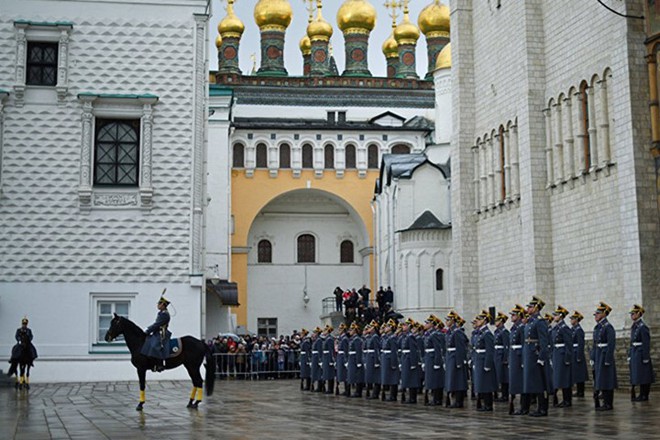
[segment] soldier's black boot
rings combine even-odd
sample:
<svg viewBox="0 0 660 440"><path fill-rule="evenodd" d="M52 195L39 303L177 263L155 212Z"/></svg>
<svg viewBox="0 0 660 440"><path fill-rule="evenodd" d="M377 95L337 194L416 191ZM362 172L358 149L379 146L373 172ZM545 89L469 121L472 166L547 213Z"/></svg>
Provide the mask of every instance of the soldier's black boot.
<svg viewBox="0 0 660 440"><path fill-rule="evenodd" d="M451 394L452 393L448 392L445 399L445 407L449 408L450 406L451 408Z"/></svg>
<svg viewBox="0 0 660 440"><path fill-rule="evenodd" d="M324 385L323 381L317 381L317 386L315 392L324 392Z"/></svg>
<svg viewBox="0 0 660 440"><path fill-rule="evenodd" d="M380 398L381 386L380 384L374 384L373 387L369 400L376 400Z"/></svg>
<svg viewBox="0 0 660 440"><path fill-rule="evenodd" d="M351 386L346 381L344 386L345 390L343 394L346 397L350 397L351 395Z"/></svg>
<svg viewBox="0 0 660 440"><path fill-rule="evenodd" d="M301 379L300 385L300 389L301 391L304 390L304 379Z"/></svg>
<svg viewBox="0 0 660 440"><path fill-rule="evenodd" d="M630 400L633 402L638 401L638 399L636 396L635 389L635 385L632 385L630 394L631 398ZM641 395L641 392L640 393Z"/></svg>
<svg viewBox="0 0 660 440"><path fill-rule="evenodd" d="M574 397L581 397L581 398L585 397L585 383L583 382L579 383L577 383L577 390L575 394L574 393Z"/></svg>
<svg viewBox="0 0 660 440"><path fill-rule="evenodd" d="M304 391L311 391L311 378L306 378L305 381L305 386Z"/></svg>
<svg viewBox="0 0 660 440"><path fill-rule="evenodd" d="M337 397L340 393L339 381L336 381L335 388L335 395L337 395Z"/></svg>
<svg viewBox="0 0 660 440"><path fill-rule="evenodd" d="M483 405L482 411L487 412L492 412L493 410L493 393L485 393L484 398L483 396L484 403L484 407Z"/></svg>
<svg viewBox="0 0 660 440"><path fill-rule="evenodd" d="M440 389L434 389L432 392L432 400L430 405L433 406L441 406L442 404L443 388L438 388Z"/></svg>
<svg viewBox="0 0 660 440"><path fill-rule="evenodd" d="M456 408L463 408L464 406L464 402L466 394L466 391L458 391L456 395Z"/></svg>
<svg viewBox="0 0 660 440"><path fill-rule="evenodd" d="M406 390L407 389L403 388L401 394L401 403L405 403L406 401Z"/></svg>
<svg viewBox="0 0 660 440"><path fill-rule="evenodd" d="M559 402L557 394L557 390L555 388L553 395L553 407L555 407L555 408L559 406Z"/></svg>
<svg viewBox="0 0 660 440"><path fill-rule="evenodd" d="M397 398L398 390L398 389L396 385L390 385L390 395L387 401L394 402L398 401L398 396Z"/></svg>
<svg viewBox="0 0 660 440"><path fill-rule="evenodd" d="M558 407L563 408L572 406L572 392L571 388L563 388L562 391L562 402L559 403Z"/></svg>
<svg viewBox="0 0 660 440"><path fill-rule="evenodd" d="M641 388L640 393L641 401L648 401L651 387L651 384L644 384L640 386Z"/></svg>
<svg viewBox="0 0 660 440"><path fill-rule="evenodd" d="M424 404L425 406L429 406L429 403L428 390L425 390L424 393Z"/></svg>
<svg viewBox="0 0 660 440"><path fill-rule="evenodd" d="M511 394L513 395L510 395L508 400L509 406L509 415L513 415L515 414L514 409L514 405L515 395Z"/></svg>
<svg viewBox="0 0 660 440"><path fill-rule="evenodd" d="M521 402L521 407L519 411L514 412L514 415L525 415L529 414L530 404L530 398L529 394L521 394L520 400Z"/></svg>
<svg viewBox="0 0 660 440"><path fill-rule="evenodd" d="M367 384L366 391L366 393L365 398L371 400L371 396L372 386L371 384Z"/></svg>
<svg viewBox="0 0 660 440"><path fill-rule="evenodd" d="M328 386L325 392L325 394L333 394L335 390L334 381L335 380L329 380L328 382Z"/></svg>
<svg viewBox="0 0 660 440"><path fill-rule="evenodd" d="M409 399L404 403L411 404L416 404L417 402L417 389L415 388L411 388L407 391L409 391Z"/></svg>
<svg viewBox="0 0 660 440"><path fill-rule="evenodd" d="M604 390L602 391L603 399L603 405L602 405L598 408L596 408L596 411L609 411L613 409L613 390Z"/></svg>
<svg viewBox="0 0 660 440"><path fill-rule="evenodd" d="M479 411L482 409L482 393L478 393L476 399L476 410Z"/></svg>
<svg viewBox="0 0 660 440"><path fill-rule="evenodd" d="M544 392L537 395L537 410L529 413L530 416L535 417L542 417L547 416L547 411L549 400L549 396L546 396Z"/></svg>
<svg viewBox="0 0 660 440"><path fill-rule="evenodd" d="M356 386L356 392L351 395L352 398L360 398L362 397L363 385L364 384L358 383Z"/></svg>

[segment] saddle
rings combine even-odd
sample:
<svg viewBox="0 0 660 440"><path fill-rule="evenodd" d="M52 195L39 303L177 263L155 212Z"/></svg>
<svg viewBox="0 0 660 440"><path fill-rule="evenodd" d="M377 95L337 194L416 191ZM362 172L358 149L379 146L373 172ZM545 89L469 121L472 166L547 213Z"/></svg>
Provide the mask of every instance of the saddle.
<svg viewBox="0 0 660 440"><path fill-rule="evenodd" d="M171 338L169 341L168 354L167 358L170 359L178 356L181 355L182 351L183 351L182 347L181 338Z"/></svg>

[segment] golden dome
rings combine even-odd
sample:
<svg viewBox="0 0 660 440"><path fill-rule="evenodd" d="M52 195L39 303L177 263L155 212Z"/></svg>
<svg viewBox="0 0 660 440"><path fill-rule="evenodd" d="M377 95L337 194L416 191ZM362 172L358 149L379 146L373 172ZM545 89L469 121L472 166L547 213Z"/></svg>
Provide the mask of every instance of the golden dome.
<svg viewBox="0 0 660 440"><path fill-rule="evenodd" d="M417 40L419 39L420 35L419 29L414 24L410 22L409 17L407 10L404 14L404 18L400 24L394 29L394 37L399 45L404 44L416 44Z"/></svg>
<svg viewBox="0 0 660 440"><path fill-rule="evenodd" d="M293 13L291 6L288 0L259 0L254 9L254 18L256 23L261 30L275 29L282 30L286 29L292 21Z"/></svg>
<svg viewBox="0 0 660 440"><path fill-rule="evenodd" d="M436 70L439 69L451 68L452 63L451 56L451 43L448 43L440 52L437 57L435 66Z"/></svg>
<svg viewBox="0 0 660 440"><path fill-rule="evenodd" d="M245 27L243 23L234 13L233 4L235 0L229 0L227 8L227 14L220 22L218 26L218 31L221 37L235 37L240 38L244 31Z"/></svg>
<svg viewBox="0 0 660 440"><path fill-rule="evenodd" d="M316 19L309 24L307 28L307 34L311 40L318 40L329 41L329 40L333 33L333 29L331 25L323 18L322 13L322 6L319 1L317 9L317 15Z"/></svg>
<svg viewBox="0 0 660 440"><path fill-rule="evenodd" d="M450 15L449 8L445 5L440 3L439 0L435 0L433 3L425 7L420 13L418 20L418 24L420 29L427 37L444 36L448 37L450 29Z"/></svg>
<svg viewBox="0 0 660 440"><path fill-rule="evenodd" d="M221 47L222 43L222 38L219 34L216 38L215 43L216 47L219 49Z"/></svg>
<svg viewBox="0 0 660 440"><path fill-rule="evenodd" d="M308 35L306 35L300 40L299 45L299 47L303 55L307 55L311 54L311 41Z"/></svg>
<svg viewBox="0 0 660 440"><path fill-rule="evenodd" d="M382 51L386 58L398 57L398 44L394 38L393 34L389 34L391 35L385 41L382 46Z"/></svg>
<svg viewBox="0 0 660 440"><path fill-rule="evenodd" d="M344 33L353 29L352 33L364 32L369 33L374 29L376 21L376 10L367 0L346 0L337 12L337 25Z"/></svg>

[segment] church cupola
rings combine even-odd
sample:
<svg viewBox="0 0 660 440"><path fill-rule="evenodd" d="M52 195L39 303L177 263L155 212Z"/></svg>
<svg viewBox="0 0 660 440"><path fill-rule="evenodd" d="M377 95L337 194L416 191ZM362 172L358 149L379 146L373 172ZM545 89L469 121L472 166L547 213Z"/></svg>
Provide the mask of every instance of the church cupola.
<svg viewBox="0 0 660 440"><path fill-rule="evenodd" d="M261 65L256 75L269 76L287 76L287 71L284 65L284 56L283 58L286 29L291 22L293 15L292 9L288 0L259 0L255 6L254 11L254 19L260 30L261 36Z"/></svg>
<svg viewBox="0 0 660 440"><path fill-rule="evenodd" d="M416 43L420 36L420 31L414 24L410 22L408 4L410 0L404 0L404 14L402 22L394 29L394 37L398 45L399 65L399 70L396 77L409 78L418 78L416 71Z"/></svg>
<svg viewBox="0 0 660 440"><path fill-rule="evenodd" d="M370 34L374 27L376 22L376 9L366 0L346 0L339 9L337 15L337 20L338 26L343 32L345 43L345 54L346 66L343 76L371 76L368 66L368 42Z"/></svg>
<svg viewBox="0 0 660 440"><path fill-rule="evenodd" d="M231 74L242 74L239 66L238 59L240 40L244 31L245 27L242 21L235 15L233 7L235 0L227 0L228 4L226 9L227 13L225 17L221 20L218 26L219 37L216 41L216 46L220 42L218 53L218 59L219 63L218 73Z"/></svg>
<svg viewBox="0 0 660 440"><path fill-rule="evenodd" d="M431 79L435 69L435 65L438 55L449 41L450 33L450 15L449 8L445 5L440 3L440 0L434 0L431 4L425 7L421 12L418 18L418 24L420 29L426 38L427 44L428 68L425 79Z"/></svg>
<svg viewBox="0 0 660 440"><path fill-rule="evenodd" d="M330 39L333 33L333 27L322 17L322 0L316 0L316 8L317 14L315 19L307 26L307 34L310 39L311 45L310 72L310 76L327 76L331 75L330 63L329 44Z"/></svg>
<svg viewBox="0 0 660 440"><path fill-rule="evenodd" d="M382 46L382 51L386 59L387 73L387 78L393 78L397 76L399 63L398 48L398 44L394 37L394 29L396 28L396 24L398 13L398 8L400 7L400 3L395 0L390 0L385 2L385 6L388 10L388 13L392 20L392 31L389 37L384 42Z"/></svg>

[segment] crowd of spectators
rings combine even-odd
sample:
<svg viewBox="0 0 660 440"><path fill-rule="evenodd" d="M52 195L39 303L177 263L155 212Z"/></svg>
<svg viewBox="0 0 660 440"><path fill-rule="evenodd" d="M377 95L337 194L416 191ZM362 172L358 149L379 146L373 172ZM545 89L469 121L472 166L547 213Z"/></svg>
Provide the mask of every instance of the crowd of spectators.
<svg viewBox="0 0 660 440"><path fill-rule="evenodd" d="M392 305L394 298L394 293L389 285L385 290L382 285L376 293L374 302L370 297L371 289L364 285L359 289L353 288L345 290L338 286L334 290L333 294L335 298L335 311L343 312L347 325L356 322L362 326L374 320L381 323L391 318L400 319L398 313L394 312Z"/></svg>
<svg viewBox="0 0 660 440"><path fill-rule="evenodd" d="M249 335L241 336L230 334L219 335L208 342L217 363L216 373L220 379L231 378L242 379L262 379L293 378L298 376L300 352L299 348L301 340L299 332L294 330L293 334L288 336L280 335L280 338L261 336L253 336Z"/></svg>

